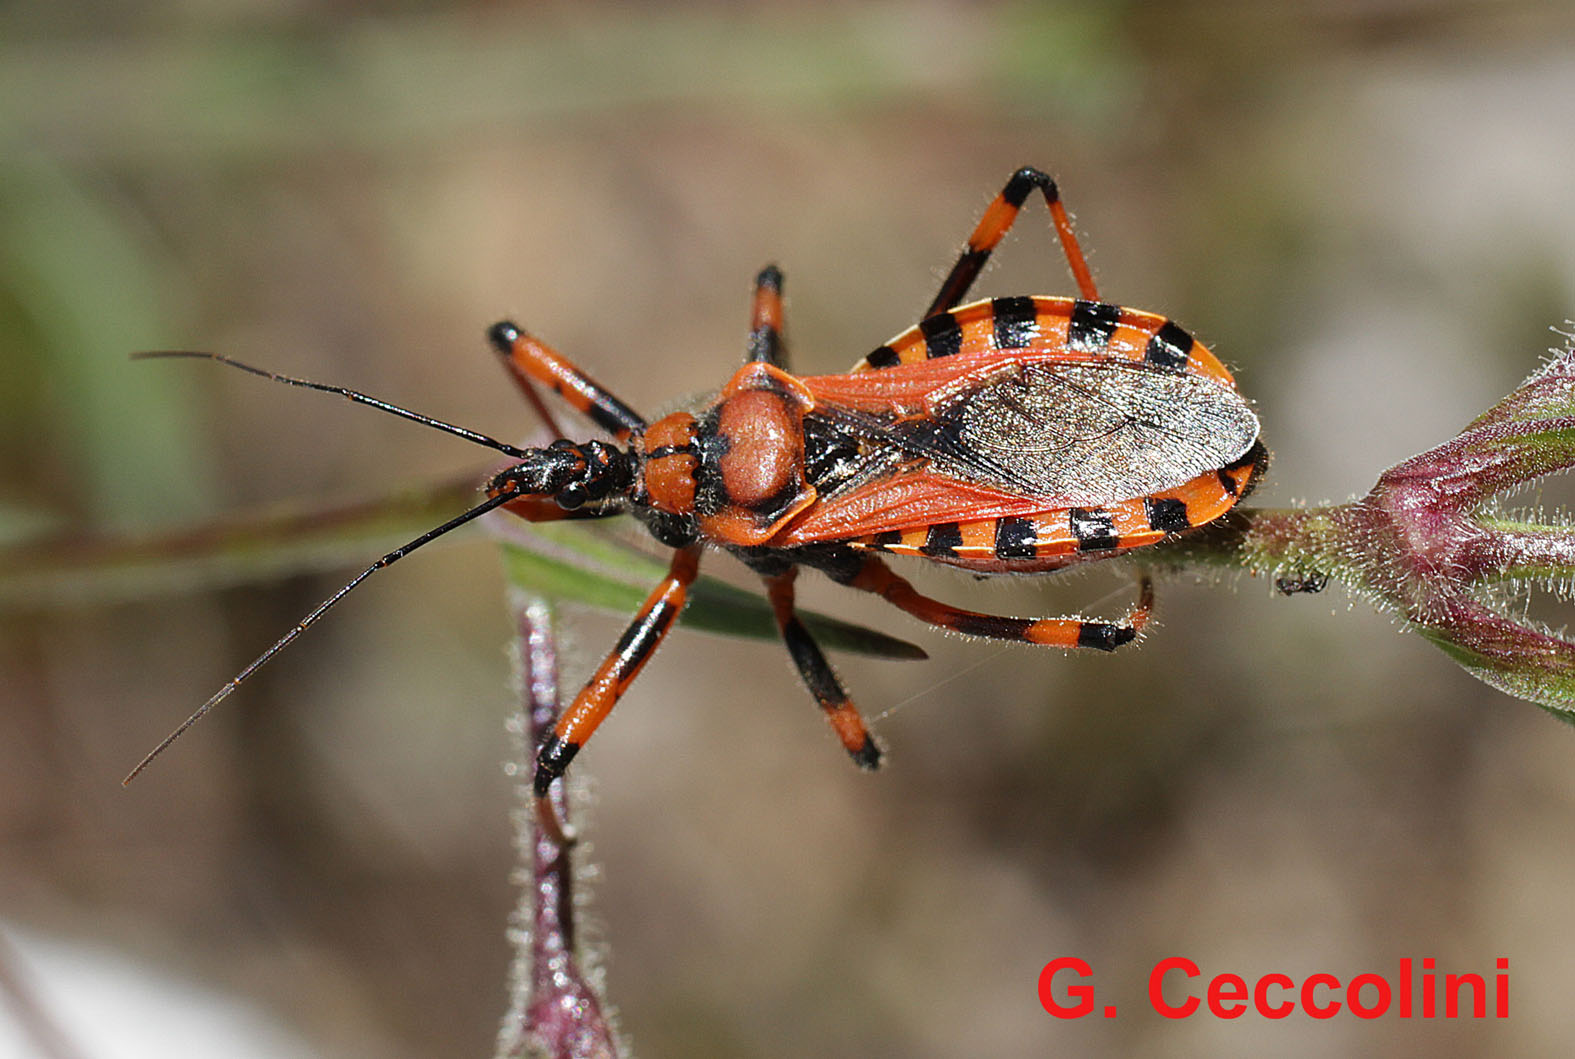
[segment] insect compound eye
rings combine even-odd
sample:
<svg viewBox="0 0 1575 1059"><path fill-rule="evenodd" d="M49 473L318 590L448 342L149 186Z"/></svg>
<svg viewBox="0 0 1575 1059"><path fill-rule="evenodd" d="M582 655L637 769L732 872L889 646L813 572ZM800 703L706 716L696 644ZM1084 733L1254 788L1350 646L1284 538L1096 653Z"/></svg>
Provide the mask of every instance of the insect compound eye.
<svg viewBox="0 0 1575 1059"><path fill-rule="evenodd" d="M635 474L632 454L600 441L593 441L582 447L586 463L586 479L583 485L584 500L594 501L601 500L614 493L626 493L630 488Z"/></svg>

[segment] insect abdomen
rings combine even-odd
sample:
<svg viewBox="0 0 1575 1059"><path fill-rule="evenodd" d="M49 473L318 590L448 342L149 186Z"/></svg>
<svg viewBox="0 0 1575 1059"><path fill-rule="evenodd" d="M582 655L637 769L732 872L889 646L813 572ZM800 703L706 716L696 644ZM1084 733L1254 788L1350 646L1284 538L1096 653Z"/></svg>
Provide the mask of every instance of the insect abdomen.
<svg viewBox="0 0 1575 1059"><path fill-rule="evenodd" d="M1115 357L1146 363L1154 367L1209 376L1234 388L1234 379L1209 350L1166 317L1105 303L1046 296L1017 296L979 301L931 316L867 355L852 370L857 373L953 356L1021 350L1055 351L1057 358L1069 361Z"/></svg>
<svg viewBox="0 0 1575 1059"><path fill-rule="evenodd" d="M1099 506L1060 508L1033 514L962 522L944 522L866 535L846 542L855 548L914 556L985 572L1044 572L1079 562L1104 558L1158 542L1163 538L1208 523L1230 509L1251 489L1266 466L1267 454L1261 445L1257 445L1230 466L1198 476L1177 488Z"/></svg>

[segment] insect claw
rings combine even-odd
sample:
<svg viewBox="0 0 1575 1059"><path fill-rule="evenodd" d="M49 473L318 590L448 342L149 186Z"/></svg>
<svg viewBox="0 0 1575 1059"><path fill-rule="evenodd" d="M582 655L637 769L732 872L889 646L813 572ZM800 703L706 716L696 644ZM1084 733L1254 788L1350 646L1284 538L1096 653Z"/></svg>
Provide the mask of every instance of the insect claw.
<svg viewBox="0 0 1575 1059"><path fill-rule="evenodd" d="M524 335L525 331L512 321L505 320L492 325L487 332L488 338L499 351L507 354L512 351L514 344Z"/></svg>
<svg viewBox="0 0 1575 1059"><path fill-rule="evenodd" d="M1131 625L1120 625L1107 622L1083 622L1077 634L1077 647L1090 648L1107 652L1111 652L1135 639L1138 631Z"/></svg>
<svg viewBox="0 0 1575 1059"><path fill-rule="evenodd" d="M884 755L880 745L871 737L866 734L865 742L857 749L850 752L850 757L859 768L865 771L875 771L879 768Z"/></svg>
<svg viewBox="0 0 1575 1059"><path fill-rule="evenodd" d="M578 833L563 822L552 799L546 795L534 798L537 822L541 832L561 848L567 849L578 843Z"/></svg>
<svg viewBox="0 0 1575 1059"><path fill-rule="evenodd" d="M1281 576L1275 578L1274 587L1277 592L1286 596L1303 593L1310 594L1321 592L1327 585L1329 579L1327 574L1317 571L1293 576Z"/></svg>
<svg viewBox="0 0 1575 1059"><path fill-rule="evenodd" d="M783 274L780 268L774 264L768 264L757 274L755 282L758 287L764 287L770 290L779 292L783 283Z"/></svg>

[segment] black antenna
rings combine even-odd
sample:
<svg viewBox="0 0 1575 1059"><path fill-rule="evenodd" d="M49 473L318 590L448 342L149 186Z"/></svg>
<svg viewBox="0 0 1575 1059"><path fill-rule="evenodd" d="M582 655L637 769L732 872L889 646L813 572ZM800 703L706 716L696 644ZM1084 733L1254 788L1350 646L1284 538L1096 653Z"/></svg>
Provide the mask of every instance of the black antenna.
<svg viewBox="0 0 1575 1059"><path fill-rule="evenodd" d="M490 497L478 505L383 556L316 607L282 637L236 675L152 750L122 781L127 785L190 727L320 618L333 606L368 577L414 550L502 505L520 494L511 490ZM218 353L199 351L170 350L135 352L131 359L159 359L182 358L211 360L273 381L334 394L397 416L496 450L516 459L529 459L529 452L479 433L411 411L351 389L306 380L262 369Z"/></svg>
<svg viewBox="0 0 1575 1059"><path fill-rule="evenodd" d="M175 358L206 359L230 366L251 374L285 384L336 394L356 403L364 404L394 415L468 440L518 459L528 458L526 451L477 432L432 418L400 407L354 390L284 375L256 367L218 353L199 351L168 350L134 352L131 359L171 359Z"/></svg>
<svg viewBox="0 0 1575 1059"><path fill-rule="evenodd" d="M325 614L329 609L374 572L390 565L412 551L515 498L518 493L504 492L489 498L467 511L383 556L316 607L282 637L236 675L152 750L123 780L123 786L135 779L149 764L210 710L227 697L244 681Z"/></svg>

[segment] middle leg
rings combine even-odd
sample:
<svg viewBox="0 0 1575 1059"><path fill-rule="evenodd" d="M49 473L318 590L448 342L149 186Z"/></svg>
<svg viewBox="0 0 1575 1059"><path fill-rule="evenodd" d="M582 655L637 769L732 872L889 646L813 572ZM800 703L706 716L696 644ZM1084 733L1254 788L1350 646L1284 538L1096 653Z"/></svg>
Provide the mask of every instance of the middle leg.
<svg viewBox="0 0 1575 1059"><path fill-rule="evenodd" d="M826 718L854 762L861 768L872 770L878 767L882 752L869 732L858 709L851 701L812 635L796 616L794 584L798 568L790 566L779 574L762 574L781 636L805 685L819 704Z"/></svg>
<svg viewBox="0 0 1575 1059"><path fill-rule="evenodd" d="M787 371L787 354L783 333L782 272L774 265L768 265L759 272L756 278L752 303L751 327L745 359L746 363L763 362Z"/></svg>

